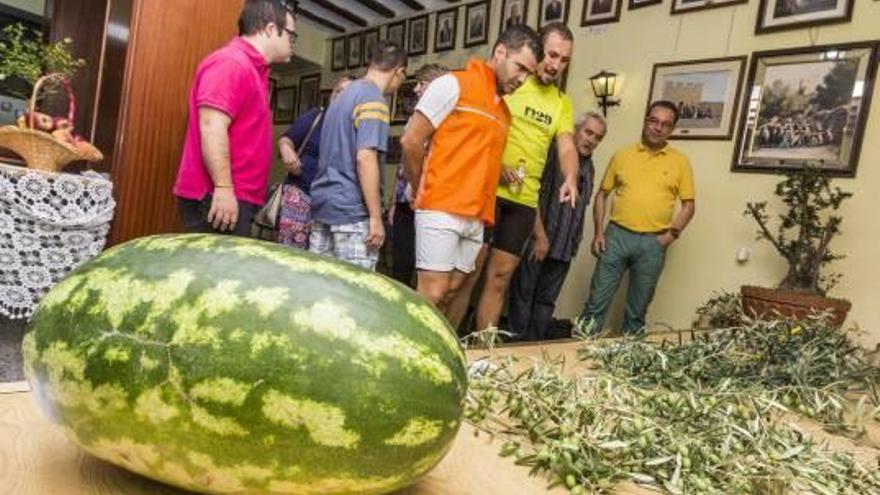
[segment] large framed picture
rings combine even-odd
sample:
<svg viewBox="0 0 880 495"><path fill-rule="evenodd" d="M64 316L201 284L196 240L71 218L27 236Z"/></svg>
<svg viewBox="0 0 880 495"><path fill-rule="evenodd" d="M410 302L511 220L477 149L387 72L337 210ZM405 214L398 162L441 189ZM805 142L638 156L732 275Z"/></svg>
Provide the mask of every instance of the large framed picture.
<svg viewBox="0 0 880 495"><path fill-rule="evenodd" d="M581 26L586 26L618 22L620 18L622 0L584 0L581 21Z"/></svg>
<svg viewBox="0 0 880 495"><path fill-rule="evenodd" d="M760 0L756 29L756 34L843 22L849 22L852 16L854 0L810 0L806 1L786 0Z"/></svg>
<svg viewBox="0 0 880 495"><path fill-rule="evenodd" d="M734 122L737 114L738 99L741 92L747 56L673 62L654 64L648 103L659 100L667 100L676 104L679 111L679 121L670 139L709 139L726 140L732 138Z"/></svg>
<svg viewBox="0 0 880 495"><path fill-rule="evenodd" d="M373 52L380 39L380 32L378 27L364 32L363 37L363 65L367 67L373 55Z"/></svg>
<svg viewBox="0 0 880 495"><path fill-rule="evenodd" d="M502 0L502 6L499 30L499 35L512 25L521 24L527 24L528 8L528 0Z"/></svg>
<svg viewBox="0 0 880 495"><path fill-rule="evenodd" d="M399 47L406 49L407 48L406 41L406 21L399 21L401 22L392 23L387 26L385 40L393 43Z"/></svg>
<svg viewBox="0 0 880 495"><path fill-rule="evenodd" d="M678 14L701 10L710 9L729 6L748 2L748 0L672 0L671 14Z"/></svg>
<svg viewBox="0 0 880 495"><path fill-rule="evenodd" d="M870 42L817 46L754 53L751 60L747 87L732 166L733 171L781 173L811 165L832 175L853 177L855 173L870 105L877 65L877 46Z"/></svg>
<svg viewBox="0 0 880 495"><path fill-rule="evenodd" d="M296 114L297 90L297 86L289 86L287 87L276 87L275 90L273 112L273 124L280 125L289 124L293 121Z"/></svg>
<svg viewBox="0 0 880 495"><path fill-rule="evenodd" d="M335 71L344 70L346 69L346 58L347 54L346 49L346 38L344 37L334 38L332 42L332 49L331 70Z"/></svg>
<svg viewBox="0 0 880 495"><path fill-rule="evenodd" d="M490 5L489 0L466 5L465 18L464 47L469 48L475 46L486 44L488 40L488 25L490 10Z"/></svg>
<svg viewBox="0 0 880 495"><path fill-rule="evenodd" d="M417 56L427 53L428 29L428 14L410 19L408 29L408 43L407 48L409 56Z"/></svg>
<svg viewBox="0 0 880 495"><path fill-rule="evenodd" d="M434 53L451 50L455 48L457 37L458 7L440 11L436 15L435 24Z"/></svg>
<svg viewBox="0 0 880 495"><path fill-rule="evenodd" d="M362 33L359 33L348 36L347 41L347 54L346 58L347 62L346 64L348 69L352 69L360 67L363 63L362 42L363 40Z"/></svg>
<svg viewBox="0 0 880 495"><path fill-rule="evenodd" d="M629 0L628 9L632 10L653 5L661 4L663 0Z"/></svg>
<svg viewBox="0 0 880 495"><path fill-rule="evenodd" d="M554 22L558 22L567 23L568 19L571 0L540 0L538 15L538 30L545 25Z"/></svg>
<svg viewBox="0 0 880 495"><path fill-rule="evenodd" d="M320 75L314 74L300 77L299 94L299 103L297 115L300 115L307 111L320 105L320 98L319 94L320 88Z"/></svg>
<svg viewBox="0 0 880 495"><path fill-rule="evenodd" d="M399 87L394 96L391 113L392 115L391 124L405 124L409 118L413 113L418 100L415 90L417 83L416 79L406 79Z"/></svg>

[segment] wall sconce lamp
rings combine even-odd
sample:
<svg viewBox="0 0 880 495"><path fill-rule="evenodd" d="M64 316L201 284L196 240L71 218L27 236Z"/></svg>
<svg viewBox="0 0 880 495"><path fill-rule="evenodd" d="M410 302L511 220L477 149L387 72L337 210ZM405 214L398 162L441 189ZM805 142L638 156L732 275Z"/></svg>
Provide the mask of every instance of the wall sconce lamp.
<svg viewBox="0 0 880 495"><path fill-rule="evenodd" d="M602 107L603 115L607 117L607 108L620 105L620 100L615 100L611 99L614 95L617 74L603 70L589 78L594 95L599 101L600 106Z"/></svg>

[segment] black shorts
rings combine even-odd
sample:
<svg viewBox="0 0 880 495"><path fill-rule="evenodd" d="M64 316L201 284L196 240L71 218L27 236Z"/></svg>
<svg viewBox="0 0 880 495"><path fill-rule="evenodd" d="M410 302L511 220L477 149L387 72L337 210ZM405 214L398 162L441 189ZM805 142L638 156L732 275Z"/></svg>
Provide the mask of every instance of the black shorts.
<svg viewBox="0 0 880 495"><path fill-rule="evenodd" d="M537 209L498 197L495 212L495 223L488 236L488 240L492 248L497 249L521 257L526 244L532 234Z"/></svg>

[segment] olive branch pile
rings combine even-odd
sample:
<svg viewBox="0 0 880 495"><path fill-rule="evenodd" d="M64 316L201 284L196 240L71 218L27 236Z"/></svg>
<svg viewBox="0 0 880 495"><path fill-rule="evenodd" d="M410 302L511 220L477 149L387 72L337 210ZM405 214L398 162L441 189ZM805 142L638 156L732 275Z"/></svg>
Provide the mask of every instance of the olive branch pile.
<svg viewBox="0 0 880 495"><path fill-rule="evenodd" d="M876 463L876 450L868 460L829 449L804 428L803 414L830 431L860 438L871 415L878 415L875 381L880 380L880 370L870 365L863 351L841 331L827 326L820 316L803 321L754 321L679 345L632 339L587 343L578 354L592 369L576 375L564 372L565 362L548 358L530 367L515 358L473 366L465 417L480 429L502 438L501 454L550 476L553 484L565 484L572 494L613 493L620 482L632 481L675 494L880 494L880 471Z"/></svg>

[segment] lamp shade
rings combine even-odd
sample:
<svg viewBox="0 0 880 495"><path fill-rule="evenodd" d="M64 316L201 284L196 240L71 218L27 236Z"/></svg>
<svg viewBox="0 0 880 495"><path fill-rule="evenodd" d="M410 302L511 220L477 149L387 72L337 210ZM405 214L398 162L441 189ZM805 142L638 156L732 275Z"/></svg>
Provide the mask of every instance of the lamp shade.
<svg viewBox="0 0 880 495"><path fill-rule="evenodd" d="M614 96L616 79L617 74L603 70L602 71L589 78L592 86L593 93L598 98L609 97Z"/></svg>

